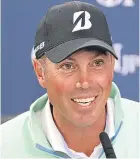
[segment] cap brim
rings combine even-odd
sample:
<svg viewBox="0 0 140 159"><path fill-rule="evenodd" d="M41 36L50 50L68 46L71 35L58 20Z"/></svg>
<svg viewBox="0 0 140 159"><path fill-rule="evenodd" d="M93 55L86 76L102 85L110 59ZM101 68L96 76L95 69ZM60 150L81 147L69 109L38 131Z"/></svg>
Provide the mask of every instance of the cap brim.
<svg viewBox="0 0 140 159"><path fill-rule="evenodd" d="M82 38L78 39L75 39L61 44L50 50L45 52L45 54L49 59L51 61L54 63L56 63L60 62L64 59L72 54L76 51L83 48L91 46L94 46L99 47L106 50L107 51L108 51L117 59L118 59L117 55L116 55L114 50L113 47L103 41L97 39L89 38Z"/></svg>

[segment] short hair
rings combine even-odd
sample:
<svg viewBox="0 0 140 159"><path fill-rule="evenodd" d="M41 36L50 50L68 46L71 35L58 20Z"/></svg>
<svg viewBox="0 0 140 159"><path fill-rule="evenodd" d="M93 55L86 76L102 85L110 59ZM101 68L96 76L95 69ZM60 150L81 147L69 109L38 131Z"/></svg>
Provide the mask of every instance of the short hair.
<svg viewBox="0 0 140 159"><path fill-rule="evenodd" d="M37 58L35 56L34 46L33 45L31 52L31 61L33 65L33 59Z"/></svg>

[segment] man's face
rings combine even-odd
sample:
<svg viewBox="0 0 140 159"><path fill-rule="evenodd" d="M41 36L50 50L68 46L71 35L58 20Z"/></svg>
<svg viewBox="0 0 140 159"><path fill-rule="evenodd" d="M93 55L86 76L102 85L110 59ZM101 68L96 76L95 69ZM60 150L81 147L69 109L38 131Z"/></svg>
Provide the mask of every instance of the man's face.
<svg viewBox="0 0 140 159"><path fill-rule="evenodd" d="M61 62L57 64L52 63L51 61L47 60L45 75L46 87L48 95L50 101L53 106L54 114L58 120L66 120L71 123L80 126L88 126L94 123L99 117L102 114L109 96L113 77L114 63L114 59L109 53L105 55L101 52L97 51L91 51L81 50L76 52L66 59Z"/></svg>

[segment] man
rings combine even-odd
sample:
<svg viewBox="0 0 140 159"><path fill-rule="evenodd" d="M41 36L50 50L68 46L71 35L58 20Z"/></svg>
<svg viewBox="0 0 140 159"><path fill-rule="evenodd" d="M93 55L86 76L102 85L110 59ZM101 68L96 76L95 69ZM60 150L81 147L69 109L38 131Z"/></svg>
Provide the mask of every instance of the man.
<svg viewBox="0 0 140 159"><path fill-rule="evenodd" d="M139 104L136 102L121 98L119 90L115 83L112 83L115 60L117 57L112 47L112 42L105 16L101 11L91 4L77 1L73 1L65 4L55 6L50 9L41 22L36 33L34 50L35 58L32 59L35 72L40 85L47 90L47 93L35 101L31 106L29 112L24 113L12 120L6 123L1 126L2 142L1 153L2 157L19 158L91 158L105 158L105 154L99 138L100 133L104 131L108 134L114 149L115 153L118 158L138 158L140 145L139 136Z"/></svg>

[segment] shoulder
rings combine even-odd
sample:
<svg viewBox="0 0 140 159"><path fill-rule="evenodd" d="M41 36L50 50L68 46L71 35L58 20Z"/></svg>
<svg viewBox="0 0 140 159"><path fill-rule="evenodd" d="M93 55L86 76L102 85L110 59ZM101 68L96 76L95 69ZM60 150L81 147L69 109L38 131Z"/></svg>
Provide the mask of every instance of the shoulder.
<svg viewBox="0 0 140 159"><path fill-rule="evenodd" d="M122 108L124 112L125 114L125 112L130 113L140 113L140 103L135 101L124 98L121 98L121 102Z"/></svg>
<svg viewBox="0 0 140 159"><path fill-rule="evenodd" d="M16 127L16 129L21 127L21 126L28 117L28 112L24 112L26 113L23 113L12 119L6 122L1 125L0 126L0 131L3 130L14 129L12 128Z"/></svg>
<svg viewBox="0 0 140 159"><path fill-rule="evenodd" d="M28 116L28 112L26 112L24 113L20 115L19 115L13 119L6 122L1 125L0 126L0 133L2 136L3 141L2 139L2 141L6 143L6 141L9 141L7 140L11 141L11 135L12 137L13 138L18 139L21 135L23 133L21 133L23 130L29 118Z"/></svg>
<svg viewBox="0 0 140 159"><path fill-rule="evenodd" d="M22 138L22 132L24 128L25 130L25 125L27 124L28 116L28 112L26 112L24 113L20 115L19 115L13 119L9 121L8 121L0 126L0 133L2 136L2 143L4 144L11 143L12 145L14 139L16 143L17 140L18 141L19 138Z"/></svg>
<svg viewBox="0 0 140 159"><path fill-rule="evenodd" d="M140 106L140 103L129 99L123 98L121 98L121 101L128 104L133 104L137 106Z"/></svg>
<svg viewBox="0 0 140 159"><path fill-rule="evenodd" d="M28 114L30 113L26 112L24 113L23 113L12 119L6 122L1 125L0 126L0 134L1 134L3 139L2 141L6 143L6 141L9 141L7 140L11 141L11 136L16 139L20 138L22 133L23 129L25 129L25 125L27 125L29 118Z"/></svg>
<svg viewBox="0 0 140 159"><path fill-rule="evenodd" d="M27 135L27 131L28 117L28 112L26 112L24 113L5 123L0 126L0 132L1 142L0 149L2 150L2 154L0 154L4 157L8 156L7 157L11 156L12 157L21 154L22 157L22 155L24 150L25 134L24 136L25 132ZM19 148L20 145L20 150Z"/></svg>
<svg viewBox="0 0 140 159"><path fill-rule="evenodd" d="M140 103L127 99L122 98L121 102L122 110L124 115L123 120L124 124L128 131L126 132L130 134L135 132L135 136L139 136L138 131L139 133L140 127L139 125L140 121Z"/></svg>

